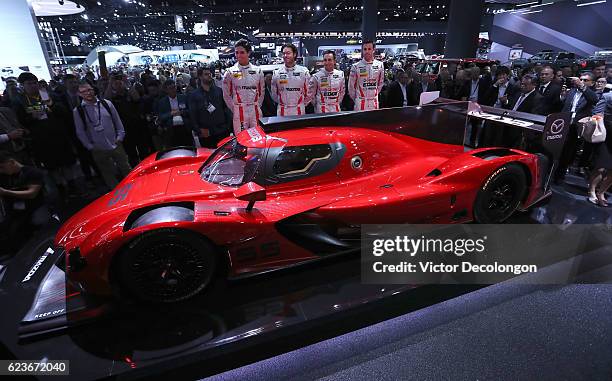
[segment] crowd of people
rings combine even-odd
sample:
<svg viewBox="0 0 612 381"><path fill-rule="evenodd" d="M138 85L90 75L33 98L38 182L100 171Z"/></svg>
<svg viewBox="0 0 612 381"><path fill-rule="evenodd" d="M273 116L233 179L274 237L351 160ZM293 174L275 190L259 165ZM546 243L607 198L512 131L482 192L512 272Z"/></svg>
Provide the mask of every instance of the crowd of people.
<svg viewBox="0 0 612 381"><path fill-rule="evenodd" d="M573 168L589 178L589 201L606 207L605 191L612 185L612 137L597 145L582 141L577 135L577 123L583 117L601 113L612 132L612 68L599 65L589 72L580 72L571 67L560 68L538 65L522 69L520 73L498 65L482 67L452 63L444 64L436 75L418 72L414 63L406 62L388 67L374 58L375 46L371 40L362 43L362 59L345 70L338 70L335 51L327 51L323 56L323 67L313 72L296 63L298 49L290 43L281 48L283 64L271 73L266 73L250 61L251 47L248 41L240 40L235 45L235 58L224 65L156 66L140 71L117 67L106 77L78 71L56 76L49 84L30 73L21 73L17 81L9 80L0 102L0 221L5 238L18 243L24 224L39 225L53 213L53 198L87 197L96 186L111 190L138 163L153 152L177 146L200 146L213 148L225 137L256 125L262 116L283 116L418 105L422 92L438 91L443 98L472 101L497 108L544 115L564 111L572 114L572 129L555 176L556 182L561 182L569 169ZM474 131L469 143L478 146L480 131Z"/></svg>

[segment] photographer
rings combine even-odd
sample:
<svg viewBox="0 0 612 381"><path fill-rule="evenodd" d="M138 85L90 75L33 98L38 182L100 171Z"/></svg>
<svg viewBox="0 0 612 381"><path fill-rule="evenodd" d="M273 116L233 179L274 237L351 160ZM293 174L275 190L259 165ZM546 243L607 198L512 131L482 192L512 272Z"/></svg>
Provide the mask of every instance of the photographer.
<svg viewBox="0 0 612 381"><path fill-rule="evenodd" d="M44 171L31 166L23 165L10 152L0 151L0 218L0 230L3 234L2 239L2 246L8 245L10 250L14 252L18 250L21 243L25 241L32 227L39 227L49 222L50 218L50 212L44 201L43 193L44 181Z"/></svg>
<svg viewBox="0 0 612 381"><path fill-rule="evenodd" d="M21 73L18 79L23 89L23 93L19 94L15 100L13 106L19 122L29 131L29 135L33 158L38 164L48 170L62 192L68 191L72 194L80 194L75 184L75 168L76 160L73 148L68 138L70 124L66 119L67 110L53 97L48 93L40 89L37 77L30 72Z"/></svg>

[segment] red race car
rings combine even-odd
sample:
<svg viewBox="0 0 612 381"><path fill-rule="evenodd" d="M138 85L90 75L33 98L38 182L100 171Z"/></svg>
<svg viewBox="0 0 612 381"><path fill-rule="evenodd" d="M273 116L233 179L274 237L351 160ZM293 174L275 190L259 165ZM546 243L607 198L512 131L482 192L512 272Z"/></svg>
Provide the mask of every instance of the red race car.
<svg viewBox="0 0 612 381"><path fill-rule="evenodd" d="M452 144L411 136L404 130L411 124L419 131L433 131L428 121L416 120L393 124L395 129L329 125L320 117L319 127L292 128L268 133L258 127L244 131L235 138L225 140L216 150L179 148L155 154L146 159L111 192L94 201L67 221L57 234L55 245L66 252L68 277L89 293L109 296L115 294L147 302L174 302L189 298L204 290L217 270L225 270L229 278L248 276L358 249L361 223L456 223L472 221L495 223L504 221L517 209L525 208L547 195L543 183L548 170L542 163L542 156L509 148L488 148L466 151L462 143ZM431 116L439 119L453 113L430 106ZM386 115L378 111L351 114L363 120L362 115ZM449 136L442 131L443 140Z"/></svg>

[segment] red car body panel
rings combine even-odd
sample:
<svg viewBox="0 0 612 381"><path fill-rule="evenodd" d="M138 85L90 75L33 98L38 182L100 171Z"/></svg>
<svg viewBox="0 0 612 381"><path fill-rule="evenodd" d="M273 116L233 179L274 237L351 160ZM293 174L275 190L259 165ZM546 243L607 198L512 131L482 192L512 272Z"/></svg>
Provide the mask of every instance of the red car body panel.
<svg viewBox="0 0 612 381"><path fill-rule="evenodd" d="M339 163L333 168L317 176L265 186L266 200L257 202L251 212L245 209L247 202L235 198L237 188L205 182L197 171L214 151L200 148L193 156L157 160L156 154L148 157L121 182L115 190L101 197L77 213L65 223L57 234L55 244L69 253L77 248L87 264L78 271L67 271L71 280L78 282L89 292L108 296L111 292L110 273L114 256L133 239L147 231L168 227L192 230L206 237L228 261L230 277L272 270L319 258L319 254L297 244L279 232L276 223L310 211L309 218L351 226L369 223L454 223L467 222L473 219L472 207L476 196L486 179L498 168L511 161L525 168L530 188L522 206L528 206L541 196L537 187L539 176L536 155L510 149L511 154L487 161L473 155L489 148L464 152L464 146L436 143L395 133L363 128L333 127L310 127L274 133L266 136L262 130L247 130L238 135L238 142L248 147L274 147L340 143L346 149ZM125 230L125 225L131 213L140 209L176 203L193 203L193 221L162 222ZM361 157L363 165L357 169L352 166L351 158ZM435 169L439 170L440 175L428 176Z"/></svg>

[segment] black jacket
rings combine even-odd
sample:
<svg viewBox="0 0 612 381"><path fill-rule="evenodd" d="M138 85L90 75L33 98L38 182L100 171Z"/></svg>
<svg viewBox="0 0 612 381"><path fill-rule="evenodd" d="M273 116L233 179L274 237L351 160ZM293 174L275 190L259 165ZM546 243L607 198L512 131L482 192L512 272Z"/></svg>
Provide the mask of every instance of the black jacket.
<svg viewBox="0 0 612 381"><path fill-rule="evenodd" d="M572 122L576 122L586 116L591 116L594 107L598 101L598 97L596 93L590 88L586 87L584 91L583 90L583 95L578 102L576 109L576 114L572 121ZM562 111L565 112L571 112L573 100L575 95L579 90L575 88L569 91L565 99Z"/></svg>
<svg viewBox="0 0 612 381"><path fill-rule="evenodd" d="M551 82L545 89L544 93L540 93L543 97L542 104L543 114L546 115L557 112L561 111L563 107L563 104L560 99L561 86L554 82ZM537 90L539 92L541 87L541 85L538 85Z"/></svg>
<svg viewBox="0 0 612 381"><path fill-rule="evenodd" d="M481 100L481 104L489 106L494 106L497 101L498 97L499 91L498 87L491 85ZM520 87L512 84L508 83L505 94L507 96L508 102L518 97L517 94L520 94ZM503 103L501 107L504 107Z"/></svg>
<svg viewBox="0 0 612 381"><path fill-rule="evenodd" d="M483 76L478 80L477 102L482 104L485 100L486 95L492 85L492 81L490 76ZM461 98L466 98L466 100L469 100L471 93L471 80L466 80L463 84L463 86L460 91L461 92L457 95Z"/></svg>
<svg viewBox="0 0 612 381"><path fill-rule="evenodd" d="M193 129L199 133L201 129L209 129L210 134L214 136L229 135L230 124L232 120L223 98L222 90L213 84L207 92L201 87L189 94L188 99L188 106ZM209 104L213 105L215 109L211 114L208 110Z"/></svg>
<svg viewBox="0 0 612 381"><path fill-rule="evenodd" d="M536 90L535 90L525 98L519 106L516 111L528 113L544 115L542 107L542 102L543 96ZM521 93L519 92L511 99L509 101L505 108L513 111L515 105L521 97Z"/></svg>
<svg viewBox="0 0 612 381"><path fill-rule="evenodd" d="M404 96L400 86L399 82L395 81L390 84L387 94L386 101L386 107L402 107L404 100ZM412 81L406 85L407 105L409 106L418 105L418 100L416 87L414 81Z"/></svg>
<svg viewBox="0 0 612 381"><path fill-rule="evenodd" d="M276 116L277 112L277 104L273 99L271 95L271 89L269 89L266 85L265 90L264 100L261 107L261 108L263 116L266 117Z"/></svg>

